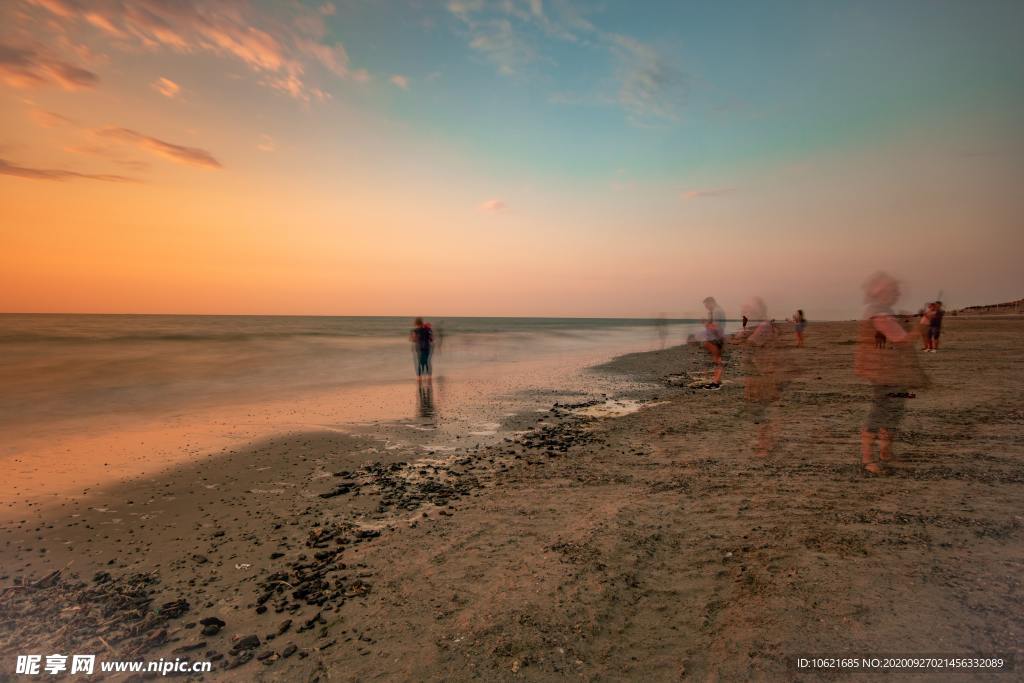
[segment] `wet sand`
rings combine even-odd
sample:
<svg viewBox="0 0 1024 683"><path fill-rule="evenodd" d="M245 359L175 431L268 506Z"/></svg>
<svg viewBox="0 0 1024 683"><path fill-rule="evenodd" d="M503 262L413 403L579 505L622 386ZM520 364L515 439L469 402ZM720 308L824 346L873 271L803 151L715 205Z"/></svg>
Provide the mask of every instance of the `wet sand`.
<svg viewBox="0 0 1024 683"><path fill-rule="evenodd" d="M383 433L380 425L399 424L433 430L433 443L444 446L491 442L499 422L510 413L547 408L553 400L582 391L616 391L622 384L622 378L581 376L587 367L648 340L646 333L618 331L601 335L519 336L517 352L508 350L514 334L498 342L482 334L450 341L434 360L439 374L425 392L409 379L339 382L344 372L329 386L298 389L267 386L257 393L251 386L233 402L207 395L173 403L130 410L114 404L107 414L95 415L101 405L92 405L80 415L6 425L0 451L0 465L8 474L8 484L0 493L0 521L21 519L28 513L46 516L56 506L115 485L173 473L175 469L216 454L232 452L283 433ZM405 344L387 359L408 372Z"/></svg>
<svg viewBox="0 0 1024 683"><path fill-rule="evenodd" d="M947 319L941 352L921 357L934 383L910 401L895 464L884 478L866 479L860 475L857 432L871 393L852 373L853 323L811 324L806 348L785 350L798 371L773 411L783 438L769 459L753 458L754 428L743 408L740 348L730 349L724 389L715 393L685 386L710 368L702 350L687 346L621 357L595 373L595 386L612 374L635 383L616 398L644 404L608 404L599 391L560 400L549 412L504 416L491 442L429 453L430 433L389 450L387 429L420 433L400 423L355 433L296 432L206 458L164 474L123 483L4 525L0 610L0 651L12 669L15 653L77 652L151 660L173 656L216 659L215 680L549 680L553 679L734 680L798 677L790 662L795 655L1021 654L1024 498L1024 321Z"/></svg>

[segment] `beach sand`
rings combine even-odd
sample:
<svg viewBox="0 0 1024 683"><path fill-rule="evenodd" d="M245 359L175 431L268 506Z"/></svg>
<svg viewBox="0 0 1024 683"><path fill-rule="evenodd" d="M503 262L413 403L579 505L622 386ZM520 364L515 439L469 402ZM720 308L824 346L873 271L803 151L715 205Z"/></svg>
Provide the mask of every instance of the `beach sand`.
<svg viewBox="0 0 1024 683"><path fill-rule="evenodd" d="M430 453L381 447L380 434L293 433L182 466L168 474L115 486L3 525L0 571L0 659L10 675L16 654L94 653L106 659L214 658L214 680L729 680L800 678L792 663L797 655L1021 655L1024 498L1024 321L947 318L941 352L921 356L933 385L910 400L895 463L884 478L861 476L858 431L871 390L851 373L855 322L811 324L805 349L786 348L786 357L797 370L773 411L782 439L769 459L753 457L754 427L744 409L740 348L729 349L724 389L712 392L685 386L710 369L704 352L693 345L623 356L595 372L626 375L642 383L615 405L591 395L548 412L506 418L499 445ZM207 616L225 621L200 634Z"/></svg>

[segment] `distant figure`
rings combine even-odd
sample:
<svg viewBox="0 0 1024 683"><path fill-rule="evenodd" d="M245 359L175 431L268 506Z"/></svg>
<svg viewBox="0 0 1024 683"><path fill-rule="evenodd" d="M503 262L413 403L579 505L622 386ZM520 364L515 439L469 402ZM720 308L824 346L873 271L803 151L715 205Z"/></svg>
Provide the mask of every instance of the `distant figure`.
<svg viewBox="0 0 1024 683"><path fill-rule="evenodd" d="M412 343L417 379L419 381L431 379L431 358L433 350L433 334L429 323L425 323L421 318L417 317L414 322L414 327L410 333L409 338Z"/></svg>
<svg viewBox="0 0 1024 683"><path fill-rule="evenodd" d="M803 310L799 309L794 315L794 327L797 343L797 347L804 347L804 331L806 327L806 319Z"/></svg>
<svg viewBox="0 0 1024 683"><path fill-rule="evenodd" d="M920 318L918 322L918 330L922 345L922 350L927 350L930 348L929 341L929 333L931 320L934 310L934 303L928 303L924 309L920 312Z"/></svg>
<svg viewBox="0 0 1024 683"><path fill-rule="evenodd" d="M887 344L887 340L885 334L876 330L874 340L875 338L875 348L880 349L885 349Z"/></svg>
<svg viewBox="0 0 1024 683"><path fill-rule="evenodd" d="M715 367L711 383L705 387L712 390L720 389L724 365L722 357L725 343L725 313L713 297L707 297L702 301L708 312L708 316L705 322L705 338L704 347L710 354Z"/></svg>
<svg viewBox="0 0 1024 683"><path fill-rule="evenodd" d="M745 357L744 364L746 409L757 426L757 439L755 455L759 457L767 457L776 441L776 429L769 413L770 406L779 399L781 385L780 378L779 331L767 318L766 306L763 300L755 296L743 307L754 319L761 321L743 341L751 348Z"/></svg>
<svg viewBox="0 0 1024 683"><path fill-rule="evenodd" d="M939 339L941 332L941 328L943 317L945 313L941 301L936 301L933 305L932 313L927 334L927 346L926 351L934 353L938 351L939 345Z"/></svg>
<svg viewBox="0 0 1024 683"><path fill-rule="evenodd" d="M668 335L668 325L666 315L665 313L659 313L655 322L661 350L665 349Z"/></svg>
<svg viewBox="0 0 1024 683"><path fill-rule="evenodd" d="M742 317L742 330L746 330L748 322L748 317L744 314Z"/></svg>
<svg viewBox="0 0 1024 683"><path fill-rule="evenodd" d="M871 383L873 394L872 404L861 431L861 454L863 473L869 476L876 476L882 473L882 463L893 458L892 444L905 411L905 400L911 396L906 389L925 387L928 381L920 367L913 346L913 336L900 325L892 308L901 295L899 283L889 275L879 272L872 276L864 285L866 308L862 319L855 349L854 368L856 374ZM876 337L880 332L895 350L879 348ZM874 460L873 450L876 439L878 443L879 462Z"/></svg>
<svg viewBox="0 0 1024 683"><path fill-rule="evenodd" d="M435 330L433 330L434 344L434 352L440 354L442 349L445 336L444 327L444 322L442 319L438 324Z"/></svg>

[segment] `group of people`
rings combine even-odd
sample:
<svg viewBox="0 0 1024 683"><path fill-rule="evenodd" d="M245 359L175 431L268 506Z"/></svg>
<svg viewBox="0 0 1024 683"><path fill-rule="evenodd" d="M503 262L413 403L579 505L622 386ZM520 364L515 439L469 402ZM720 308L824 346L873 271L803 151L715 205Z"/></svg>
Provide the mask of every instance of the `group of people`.
<svg viewBox="0 0 1024 683"><path fill-rule="evenodd" d="M901 295L899 281L879 271L864 284L866 308L860 324L855 349L854 372L872 385L872 400L860 432L862 470L867 477L883 474L885 462L893 460L893 441L906 409L906 400L915 396L910 390L927 387L928 379L918 361L913 346L914 334L903 327L893 307ZM755 454L762 457L767 456L775 441L775 429L768 415L769 408L780 396L792 364L783 361L780 349L780 331L774 320L769 318L765 302L756 296L743 306L742 331L733 337L734 343L748 345L744 370L746 408L758 426ZM724 313L713 297L707 297L703 302L708 312L704 322L705 334L703 345L710 355L713 369L711 382L702 386L713 390L721 388L724 366L723 353L726 341ZM920 334L925 352L937 352L944 312L940 301L929 304L920 317ZM803 310L798 310L790 320L794 326L797 348L803 347L807 320ZM757 321L753 329L747 329L750 321Z"/></svg>
<svg viewBox="0 0 1024 683"><path fill-rule="evenodd" d="M866 309L860 324L855 349L854 372L872 385L872 402L861 428L861 457L863 472L869 476L882 474L884 462L893 459L892 446L896 431L904 415L906 399L915 396L908 390L926 387L929 382L918 362L913 347L914 334L904 328L893 308L902 293L898 281L879 271L864 284ZM768 415L769 407L778 399L787 380L787 365L780 356L780 330L774 319L770 319L763 299L754 297L743 306L742 330L732 340L749 347L744 369L746 406L758 428L756 455L767 457L775 441L775 429ZM725 312L712 296L702 300L707 311L702 342L712 361L711 381L699 385L708 390L721 390L727 337ZM417 317L409 334L418 382L429 384L432 374L432 356L441 339L429 323ZM937 352L944 313L941 301L934 301L920 312L919 333L925 352ZM793 323L797 349L804 347L807 318L801 308L788 320ZM757 325L747 329L751 320Z"/></svg>

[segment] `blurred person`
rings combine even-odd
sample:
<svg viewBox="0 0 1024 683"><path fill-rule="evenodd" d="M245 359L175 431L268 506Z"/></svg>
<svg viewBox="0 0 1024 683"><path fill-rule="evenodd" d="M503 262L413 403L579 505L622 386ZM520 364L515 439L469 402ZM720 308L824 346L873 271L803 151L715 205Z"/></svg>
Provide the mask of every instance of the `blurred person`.
<svg viewBox="0 0 1024 683"><path fill-rule="evenodd" d="M892 307L899 299L901 293L898 281L882 271L870 276L863 286L866 306L860 325L855 351L854 368L856 374L871 383L873 396L871 406L861 430L861 463L865 476L876 476L883 473L882 463L893 459L893 443L906 409L905 400L911 396L906 389L927 386L927 379L920 367L913 346L913 335L901 326ZM879 332L894 349L879 348L875 339ZM876 440L879 457L877 462L873 455Z"/></svg>
<svg viewBox="0 0 1024 683"><path fill-rule="evenodd" d="M432 374L431 365L431 358L433 350L433 334L429 323L424 323L423 318L417 317L414 322L414 327L411 331L409 337L412 344L416 373L418 381L429 380Z"/></svg>
<svg viewBox="0 0 1024 683"><path fill-rule="evenodd" d="M922 344L922 350L927 350L930 348L929 343L929 333L931 321L934 309L934 303L928 303L920 313L920 318L918 322L918 331Z"/></svg>
<svg viewBox="0 0 1024 683"><path fill-rule="evenodd" d="M760 297L754 297L744 305L744 319L749 314L750 318L759 322L748 335L739 335L740 340L751 347L744 360L745 377L744 382L746 409L757 426L757 439L754 456L767 458L776 441L776 428L769 414L770 406L780 398L780 377L779 330L768 318L765 302Z"/></svg>
<svg viewBox="0 0 1024 683"><path fill-rule="evenodd" d="M942 321L945 313L941 301L936 301L933 305L932 315L929 321L929 325L927 335L927 351L934 353L938 351L939 345L939 339L941 332Z"/></svg>
<svg viewBox="0 0 1024 683"><path fill-rule="evenodd" d="M434 336L434 352L439 354L442 350L445 337L444 326L444 322L442 319L438 324L433 336Z"/></svg>
<svg viewBox="0 0 1024 683"><path fill-rule="evenodd" d="M724 365L723 358L725 341L726 323L725 313L712 296L704 298L703 303L709 313L705 321L705 336L704 347L711 356L714 367L712 381L705 387L714 390L720 389Z"/></svg>
<svg viewBox="0 0 1024 683"><path fill-rule="evenodd" d="M797 344L797 347L804 347L804 332L806 328L806 319L802 309L798 309L794 315L793 321Z"/></svg>
<svg viewBox="0 0 1024 683"><path fill-rule="evenodd" d="M668 335L668 325L667 318L665 313L659 313L655 320L656 327L660 345L660 349L665 349Z"/></svg>
<svg viewBox="0 0 1024 683"><path fill-rule="evenodd" d="M748 318L745 314L744 316L743 314L741 323L742 325L742 330L746 330L748 323Z"/></svg>

